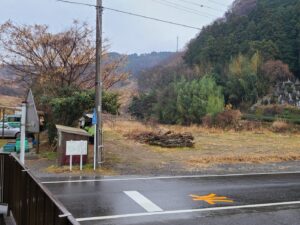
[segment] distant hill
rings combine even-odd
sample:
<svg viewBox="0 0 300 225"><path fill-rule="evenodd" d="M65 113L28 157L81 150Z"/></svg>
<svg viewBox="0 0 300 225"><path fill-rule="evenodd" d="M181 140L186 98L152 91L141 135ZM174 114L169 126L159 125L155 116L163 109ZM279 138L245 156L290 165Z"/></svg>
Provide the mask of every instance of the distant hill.
<svg viewBox="0 0 300 225"><path fill-rule="evenodd" d="M145 70L150 69L165 62L166 62L177 54L170 52L153 52L148 54L132 54L127 56L127 62L123 69L121 68L122 71L128 72L133 76L130 78L137 78L141 72ZM23 90L11 81L15 78L14 72L7 67L3 66L0 66L0 95L13 96L19 96L23 94ZM115 52L113 52L108 54L109 58L108 60L113 60L125 56Z"/></svg>
<svg viewBox="0 0 300 225"><path fill-rule="evenodd" d="M224 18L217 20L210 25L205 27L195 39L190 42L184 58L187 63L191 65L203 64L204 65L210 65L215 68L217 72L233 58L240 54L252 56L257 51L262 54L264 60L273 59L280 60L289 65L292 72L300 78L300 0L235 0L231 8L226 14Z"/></svg>
<svg viewBox="0 0 300 225"><path fill-rule="evenodd" d="M177 53L171 52L151 52L153 53L139 54L141 55L135 54L131 54L127 56L127 63L124 68L123 70L132 74L133 78L137 78L140 73L145 70L150 69L161 64L165 61L167 61L175 55ZM122 57L122 55L118 53L113 52L108 54L111 59L116 59L120 57Z"/></svg>
<svg viewBox="0 0 300 225"><path fill-rule="evenodd" d="M4 66L0 66L0 79L11 80L15 78L14 72L10 69L9 68L9 67Z"/></svg>
<svg viewBox="0 0 300 225"><path fill-rule="evenodd" d="M20 96L23 92L22 88L21 88L13 82L13 80L15 77L15 75L13 71L8 68L9 67L0 66L0 95L8 96ZM3 96L2 97L3 100Z"/></svg>

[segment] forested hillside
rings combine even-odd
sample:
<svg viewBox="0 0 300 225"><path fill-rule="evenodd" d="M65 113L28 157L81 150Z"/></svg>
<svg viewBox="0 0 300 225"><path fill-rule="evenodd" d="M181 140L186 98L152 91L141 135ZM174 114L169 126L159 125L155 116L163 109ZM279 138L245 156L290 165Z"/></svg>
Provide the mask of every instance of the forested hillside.
<svg viewBox="0 0 300 225"><path fill-rule="evenodd" d="M225 74L224 65L229 63L231 59L239 54L247 55L251 57L255 52L259 51L264 60L274 59L278 59L288 64L291 70L296 76L300 77L300 0L239 0L234 2L231 10L226 14L225 18L216 21L211 25L204 28L200 34L189 44L188 49L184 57L186 62L191 65L211 66L215 72Z"/></svg>
<svg viewBox="0 0 300 225"><path fill-rule="evenodd" d="M160 122L185 124L200 123L206 115L214 117L218 114L229 109L236 109L246 112L255 104L263 99L268 104L283 104L282 96L273 95L276 86L288 80L295 81L297 77L300 78L300 0L236 0L225 15L204 28L195 39L191 40L183 54L183 60L171 65L162 65L141 74L138 79L140 90L140 95L134 98L129 111L138 118L147 119L154 119ZM283 90L289 97L289 102L294 102L295 107L300 100L291 88Z"/></svg>

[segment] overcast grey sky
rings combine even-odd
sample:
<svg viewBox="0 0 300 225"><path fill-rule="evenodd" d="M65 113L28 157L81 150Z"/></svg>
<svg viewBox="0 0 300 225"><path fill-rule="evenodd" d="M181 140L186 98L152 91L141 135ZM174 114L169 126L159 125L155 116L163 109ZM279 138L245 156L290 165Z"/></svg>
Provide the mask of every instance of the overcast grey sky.
<svg viewBox="0 0 300 225"><path fill-rule="evenodd" d="M132 53L146 53L154 51L175 51L177 35L179 38L179 46L182 50L190 39L194 38L199 31L195 30L148 20L105 10L103 20L103 27L104 37L109 39L110 45L110 51L114 51L127 54ZM104 6L162 19L197 27L201 27L209 24L215 19L222 16L234 0L103 0ZM95 9L91 7L72 5L51 0L0 0L0 23L11 20L20 24L47 24L53 32L58 32L69 26L74 19L87 22L94 27L95 25ZM74 1L94 4L97 0L72 0ZM204 7L191 4L191 2L198 4L202 4ZM191 12L185 8L190 8L195 11ZM184 7L181 7L173 4L178 4Z"/></svg>

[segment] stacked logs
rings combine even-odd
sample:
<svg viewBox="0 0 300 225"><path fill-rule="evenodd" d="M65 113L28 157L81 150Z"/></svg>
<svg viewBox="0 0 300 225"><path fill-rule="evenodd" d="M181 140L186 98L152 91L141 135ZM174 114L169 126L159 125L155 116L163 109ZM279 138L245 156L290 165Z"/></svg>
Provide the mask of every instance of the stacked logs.
<svg viewBox="0 0 300 225"><path fill-rule="evenodd" d="M176 133L169 131L165 133L144 132L137 134L133 135L133 139L141 143L145 143L151 145L152 145L169 148L178 147L193 147L194 145L194 138L191 133Z"/></svg>

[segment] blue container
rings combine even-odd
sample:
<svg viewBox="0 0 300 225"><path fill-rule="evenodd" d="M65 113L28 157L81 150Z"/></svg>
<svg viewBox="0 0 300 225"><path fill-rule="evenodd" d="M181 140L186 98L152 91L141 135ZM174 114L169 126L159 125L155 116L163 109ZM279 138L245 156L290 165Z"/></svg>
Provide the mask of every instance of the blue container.
<svg viewBox="0 0 300 225"><path fill-rule="evenodd" d="M17 151L16 150L16 145L13 143L9 143L5 145L4 144L3 151L5 152L9 152L9 153Z"/></svg>

